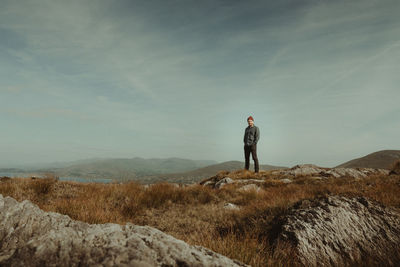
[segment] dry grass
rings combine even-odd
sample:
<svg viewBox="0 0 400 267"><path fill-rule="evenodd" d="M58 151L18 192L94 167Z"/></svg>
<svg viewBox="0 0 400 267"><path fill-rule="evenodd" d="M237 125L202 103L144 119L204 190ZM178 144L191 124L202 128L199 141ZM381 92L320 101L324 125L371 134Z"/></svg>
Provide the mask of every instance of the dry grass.
<svg viewBox="0 0 400 267"><path fill-rule="evenodd" d="M395 161L391 167L390 174L395 175L400 175L400 160L396 160L398 161Z"/></svg>
<svg viewBox="0 0 400 267"><path fill-rule="evenodd" d="M395 161L392 167L392 171L393 169L396 170L400 170L400 160L396 160L398 161Z"/></svg>
<svg viewBox="0 0 400 267"><path fill-rule="evenodd" d="M217 252L254 266L296 266L296 257L288 244L280 244L275 250L267 243L270 223L275 216L284 214L296 201L330 195L364 196L391 207L400 208L400 176L396 175L371 177L361 180L349 178L317 180L305 176L289 184L284 184L272 178L269 172L254 173L245 171L219 173L218 178L228 176L234 179L265 179L260 192L250 191L239 191L235 185L229 185L217 190L199 185L179 186L166 183L155 184L146 188L138 183L116 184L106 184L62 182L50 177L46 179L29 179L17 178L0 180L0 194L13 197L20 201L28 199L47 211L54 211L68 215L72 218L90 223L105 223L109 222L122 224L129 222L141 225L150 225L189 243L207 247ZM224 210L223 205L228 202L241 206L239 211Z"/></svg>

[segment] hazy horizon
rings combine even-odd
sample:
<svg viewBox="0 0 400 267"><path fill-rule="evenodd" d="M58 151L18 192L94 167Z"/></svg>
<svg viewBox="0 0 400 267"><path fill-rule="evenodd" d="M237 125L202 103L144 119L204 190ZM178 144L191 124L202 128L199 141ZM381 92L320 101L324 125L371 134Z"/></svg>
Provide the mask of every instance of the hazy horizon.
<svg viewBox="0 0 400 267"><path fill-rule="evenodd" d="M247 116L252 115L261 132L258 148L259 163L282 166L309 163L331 167L376 151L400 149L400 108L398 104L400 97L400 1L391 0L339 1L318 0L284 1L219 1L210 0L132 1L128 0L104 1L22 1L0 0L0 123L2 127L0 142L0 167L37 163L62 162L93 158L166 158L171 157L222 162L233 160L243 161L243 137Z"/></svg>
<svg viewBox="0 0 400 267"><path fill-rule="evenodd" d="M217 164L232 161L239 161L244 163L244 159L219 161L207 159L198 159L175 157L164 157L166 158L153 157L146 158L135 156L127 158L115 157L97 157L76 159L63 161L42 161L19 163L0 165L0 168L33 168L33 170L35 166L46 165L46 167L51 167L50 165L54 164L79 163L86 161L99 160L128 159L132 159L139 158L147 160L158 159L170 159L172 158L185 160L204 161L213 161ZM321 167L334 167L344 163L351 160L366 156L379 151L373 151L373 152L366 154L361 155L346 159L335 164L330 166L324 165L318 165ZM292 165L286 165L272 164L268 162L260 162L261 165L270 165L280 167L292 167L299 164L316 164L313 162L299 162ZM253 165L252 159L250 158L251 161L250 164Z"/></svg>

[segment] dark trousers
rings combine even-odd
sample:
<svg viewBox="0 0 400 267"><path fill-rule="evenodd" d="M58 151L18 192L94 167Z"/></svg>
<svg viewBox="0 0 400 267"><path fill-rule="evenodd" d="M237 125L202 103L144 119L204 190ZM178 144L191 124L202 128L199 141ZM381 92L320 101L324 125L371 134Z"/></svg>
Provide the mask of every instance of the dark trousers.
<svg viewBox="0 0 400 267"><path fill-rule="evenodd" d="M255 172L258 172L259 170L259 164L257 154L257 144L249 146L245 145L244 147L245 161L245 169L248 170L249 170L250 160L250 154L251 152L252 156L254 163Z"/></svg>

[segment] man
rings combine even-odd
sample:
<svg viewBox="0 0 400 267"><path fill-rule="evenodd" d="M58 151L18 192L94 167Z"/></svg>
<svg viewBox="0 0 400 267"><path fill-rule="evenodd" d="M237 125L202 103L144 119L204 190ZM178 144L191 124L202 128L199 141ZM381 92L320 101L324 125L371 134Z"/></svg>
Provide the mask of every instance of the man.
<svg viewBox="0 0 400 267"><path fill-rule="evenodd" d="M258 173L259 171L259 164L257 156L257 143L260 137L260 132L258 127L254 125L254 120L252 116L251 116L247 118L248 126L245 130L244 139L243 138L244 143L245 165L245 169L249 171L250 158L250 154L251 152L254 163L255 172Z"/></svg>

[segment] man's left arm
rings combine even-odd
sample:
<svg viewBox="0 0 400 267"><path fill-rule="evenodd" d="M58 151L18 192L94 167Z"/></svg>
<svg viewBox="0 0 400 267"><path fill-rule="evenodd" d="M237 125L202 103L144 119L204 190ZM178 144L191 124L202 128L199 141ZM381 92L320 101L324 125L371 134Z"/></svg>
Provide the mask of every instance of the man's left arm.
<svg viewBox="0 0 400 267"><path fill-rule="evenodd" d="M256 128L255 137L255 144L257 144L259 140L260 136L260 131L258 127Z"/></svg>

